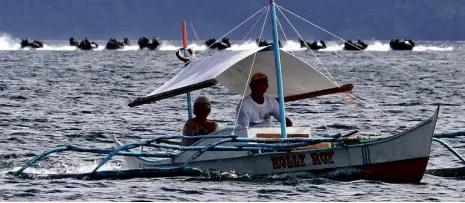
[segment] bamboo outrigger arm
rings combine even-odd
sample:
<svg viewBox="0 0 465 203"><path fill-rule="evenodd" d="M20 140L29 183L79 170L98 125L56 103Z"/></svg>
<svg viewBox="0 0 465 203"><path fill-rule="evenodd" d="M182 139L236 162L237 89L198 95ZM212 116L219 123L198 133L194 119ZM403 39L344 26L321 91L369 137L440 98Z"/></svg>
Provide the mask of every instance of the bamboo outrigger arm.
<svg viewBox="0 0 465 203"><path fill-rule="evenodd" d="M338 93L347 92L352 90L354 86L351 84L345 84L341 86L340 87L327 89L323 90L305 93L297 95L295 95L284 97L284 101L286 102L290 102L304 99L317 97L320 96Z"/></svg>

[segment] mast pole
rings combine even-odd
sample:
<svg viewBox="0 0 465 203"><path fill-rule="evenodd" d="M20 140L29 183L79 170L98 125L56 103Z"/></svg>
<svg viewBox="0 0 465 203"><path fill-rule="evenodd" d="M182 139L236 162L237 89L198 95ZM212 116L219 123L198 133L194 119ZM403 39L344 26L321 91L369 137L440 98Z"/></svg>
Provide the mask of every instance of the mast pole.
<svg viewBox="0 0 465 203"><path fill-rule="evenodd" d="M270 17L271 17L272 28L273 38L273 46L275 63L277 80L278 92L278 97L280 113L281 135L282 139L287 137L286 128L286 119L285 114L284 99L283 88L282 77L281 62L279 48L279 44L276 15L276 8L274 0L270 0L271 13Z"/></svg>
<svg viewBox="0 0 465 203"><path fill-rule="evenodd" d="M184 21L182 21L182 30L183 40L184 56L189 56L189 54L187 50L188 45L187 40L187 35L186 22ZM187 98L188 116L189 120L190 119L193 117L192 104L192 100L190 92L188 92L187 94L186 92ZM189 63L190 62L185 62L185 66L187 66Z"/></svg>

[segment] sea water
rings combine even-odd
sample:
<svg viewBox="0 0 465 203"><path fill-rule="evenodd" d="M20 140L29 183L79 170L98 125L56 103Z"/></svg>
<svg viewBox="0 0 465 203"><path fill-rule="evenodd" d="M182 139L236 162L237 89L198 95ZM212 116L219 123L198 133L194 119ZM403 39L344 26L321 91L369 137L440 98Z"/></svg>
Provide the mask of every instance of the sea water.
<svg viewBox="0 0 465 203"><path fill-rule="evenodd" d="M361 180L344 182L317 177L307 174L276 175L260 178L225 173L204 177L138 178L126 180L27 179L9 176L6 172L16 170L28 160L54 146L72 143L81 146L106 148L113 147L111 136L115 135L123 142L139 141L162 135L179 135L187 116L185 96L181 95L152 104L131 108L126 105L135 98L149 93L183 68L183 64L175 57L175 51L182 45L181 41L164 41L158 51L139 50L136 44L117 51L100 49L93 51L81 51L69 46L66 40L44 41L45 47L37 50L20 50L18 40L4 36L0 41L0 174L0 201L245 201L459 201L464 199L465 189L463 177L447 178L425 175L420 184L393 184L376 181ZM465 126L464 112L465 46L464 42L432 41L418 41L413 51L390 51L388 41L366 41L369 45L367 52L342 51L342 42L329 41L327 50L314 53L325 66L320 65L311 52L302 47L295 41L283 42L285 50L294 54L340 84L352 83L355 87L352 92L356 99L350 99L344 94L330 95L286 104L287 115L296 126L308 126L316 133L334 134L355 129L365 134L391 135L411 127L430 117L438 105L442 106L435 132L463 130ZM94 154L66 152L50 156L26 171L39 174L90 172L102 157ZM221 129L234 125L234 113L241 96L219 85L192 93L194 98L201 94L210 96L212 103L212 111L210 117L218 122ZM428 168L456 167L464 165L439 144L433 143ZM220 52L209 49L199 40L190 45L197 53L199 58ZM244 41L234 41L229 51L243 50L256 46L254 40ZM464 155L465 141L462 137L443 139ZM120 156L103 167L107 170L125 169L125 163ZM106 41L97 41L103 48Z"/></svg>

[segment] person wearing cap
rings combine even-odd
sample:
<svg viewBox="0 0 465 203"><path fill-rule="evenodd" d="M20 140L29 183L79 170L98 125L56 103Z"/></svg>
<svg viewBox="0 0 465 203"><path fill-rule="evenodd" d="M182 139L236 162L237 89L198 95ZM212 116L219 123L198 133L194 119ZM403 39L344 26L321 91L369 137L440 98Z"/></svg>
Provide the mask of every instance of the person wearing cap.
<svg viewBox="0 0 465 203"><path fill-rule="evenodd" d="M218 127L217 123L208 120L207 118L211 110L211 103L209 98L204 96L199 96L194 103L193 112L195 117L190 119L185 123L183 131L183 135L188 136L206 135L214 132L218 131ZM182 145L187 146L194 144L194 143L199 140L195 139L182 139Z"/></svg>
<svg viewBox="0 0 465 203"><path fill-rule="evenodd" d="M279 105L276 99L265 95L268 88L268 79L266 75L262 73L255 73L252 77L249 86L251 90L251 94L243 99L242 104L240 102L236 108L236 112L238 116L237 125L244 128L253 127L265 127L270 126L270 116L274 117L276 120L280 121L280 116ZM292 121L286 117L286 126L288 127L292 126Z"/></svg>

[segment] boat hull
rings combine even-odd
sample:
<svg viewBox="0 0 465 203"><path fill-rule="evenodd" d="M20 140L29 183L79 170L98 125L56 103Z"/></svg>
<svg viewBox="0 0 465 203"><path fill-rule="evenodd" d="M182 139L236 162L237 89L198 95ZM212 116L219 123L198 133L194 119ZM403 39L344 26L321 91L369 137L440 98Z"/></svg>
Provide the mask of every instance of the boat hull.
<svg viewBox="0 0 465 203"><path fill-rule="evenodd" d="M349 181L361 179L372 180L377 180L386 182L401 183L419 183L424 175L427 165L429 157L422 157L424 158L419 158L371 164L337 167L332 167L320 169L316 169L310 165L309 167L305 167L308 163L296 165L297 164L290 164L286 166L286 169L273 171L272 173L264 172L269 170L257 171L249 170L244 168L244 160L242 159L238 163L232 160L196 162L189 164L190 167L208 170L231 172L239 174L249 174L258 176L263 175L293 173L306 172L316 176L345 181ZM133 169L142 168L148 168L180 166L180 164L166 165L155 165L139 160L131 159L133 160L126 160L129 167ZM257 167L260 167L260 164L253 164ZM270 162L273 162L272 158L270 156Z"/></svg>
<svg viewBox="0 0 465 203"><path fill-rule="evenodd" d="M418 125L399 134L378 140L359 144L344 145L328 148L285 151L256 152L246 151L231 152L217 151L207 151L188 164L189 167L194 167L203 170L215 170L229 172L233 172L237 174L262 175L302 172L308 172L314 174L322 174L326 177L345 180L365 179L404 183L416 183L420 182L426 170L435 126L438 113L438 109L433 117L424 121ZM186 151L171 159L152 159L137 157L125 157L128 168L150 168L179 166L183 164L197 152L195 151ZM203 146L207 144L207 139L196 144Z"/></svg>

